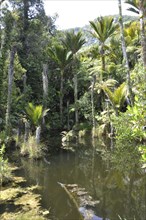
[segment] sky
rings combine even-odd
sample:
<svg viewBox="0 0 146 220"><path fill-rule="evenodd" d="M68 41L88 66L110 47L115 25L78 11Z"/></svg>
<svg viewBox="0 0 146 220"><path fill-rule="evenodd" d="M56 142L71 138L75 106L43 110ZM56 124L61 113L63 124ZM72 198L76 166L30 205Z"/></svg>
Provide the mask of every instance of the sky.
<svg viewBox="0 0 146 220"><path fill-rule="evenodd" d="M44 0L44 2L46 14L51 16L57 13L59 16L55 24L56 24L58 29L65 29L77 27L81 27L87 24L89 24L89 21L91 21L100 16L109 15L113 15L118 14L118 0L93 0L95 1L89 0L85 0L87 1L81 0L73 0L75 1L69 0L64 0L66 1L58 0ZM128 8L128 5L124 3L124 1L122 0L122 7L123 15L127 14L128 15L135 15L125 9Z"/></svg>

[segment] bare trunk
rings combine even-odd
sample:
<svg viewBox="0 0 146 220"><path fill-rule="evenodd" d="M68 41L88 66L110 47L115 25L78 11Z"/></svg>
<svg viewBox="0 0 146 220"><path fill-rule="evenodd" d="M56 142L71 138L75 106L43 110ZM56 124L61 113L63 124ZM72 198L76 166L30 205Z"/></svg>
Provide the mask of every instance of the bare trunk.
<svg viewBox="0 0 146 220"><path fill-rule="evenodd" d="M69 101L67 101L67 130L70 130L69 115Z"/></svg>
<svg viewBox="0 0 146 220"><path fill-rule="evenodd" d="M63 120L63 74L64 74L62 69L61 73L61 77L60 86L60 122L62 126Z"/></svg>
<svg viewBox="0 0 146 220"><path fill-rule="evenodd" d="M102 44L100 53L101 55L102 69L101 78L101 82L103 79L103 75L105 71L105 57L104 44L103 46Z"/></svg>
<svg viewBox="0 0 146 220"><path fill-rule="evenodd" d="M46 109L47 108L48 98L48 65L47 64L43 64L42 80L43 82L43 108ZM42 122L44 126L45 124L45 117L43 117Z"/></svg>
<svg viewBox="0 0 146 220"><path fill-rule="evenodd" d="M26 94L26 83L27 77L25 73L23 76L23 93Z"/></svg>
<svg viewBox="0 0 146 220"><path fill-rule="evenodd" d="M29 132L30 126L28 122L26 120L25 124L25 128L24 139L24 143L26 144L28 140L29 136Z"/></svg>
<svg viewBox="0 0 146 220"><path fill-rule="evenodd" d="M144 14L145 10L144 7L143 2L142 0L138 1L140 2L140 24L141 38L142 53L143 63L144 68L146 71L146 36L145 29L144 18L145 12Z"/></svg>
<svg viewBox="0 0 146 220"><path fill-rule="evenodd" d="M13 80L14 68L14 60L16 51L16 47L14 46L13 46L10 52L10 62L8 72L8 95L7 102L6 117L6 132L8 132L8 129L10 125L10 117L11 105L12 89Z"/></svg>
<svg viewBox="0 0 146 220"><path fill-rule="evenodd" d="M41 127L39 125L36 129L36 143L37 145L41 142L40 141Z"/></svg>
<svg viewBox="0 0 146 220"><path fill-rule="evenodd" d="M46 101L48 97L48 65L47 64L43 64L42 80L43 82L43 100L44 106L46 103ZM45 105L44 107L46 107Z"/></svg>
<svg viewBox="0 0 146 220"><path fill-rule="evenodd" d="M91 98L92 112L92 118L93 128L93 132L92 136L95 137L95 126L96 128L95 119L95 114L94 99L94 89L96 78L96 76L94 76L92 77L91 88Z"/></svg>
<svg viewBox="0 0 146 220"><path fill-rule="evenodd" d="M126 46L124 34L124 29L123 22L122 11L121 0L118 0L119 12L119 20L121 35L122 49L123 53L124 63L126 68L127 74L127 84L130 100L130 101L133 106L133 97L131 83L130 71L128 58L126 50Z"/></svg>
<svg viewBox="0 0 146 220"><path fill-rule="evenodd" d="M78 102L77 104L78 98L78 84L77 77L77 73L75 73L74 76L74 95L75 109L75 121L76 125L77 125L79 121L78 116Z"/></svg>

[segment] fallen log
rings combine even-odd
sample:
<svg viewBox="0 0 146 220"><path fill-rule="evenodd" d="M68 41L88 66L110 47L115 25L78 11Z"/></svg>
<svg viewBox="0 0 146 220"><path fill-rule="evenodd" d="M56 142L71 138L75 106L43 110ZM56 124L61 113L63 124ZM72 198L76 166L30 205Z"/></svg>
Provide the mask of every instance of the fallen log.
<svg viewBox="0 0 146 220"><path fill-rule="evenodd" d="M76 184L65 184L58 182L59 185L63 188L78 211L80 215L80 219L83 220L99 220L103 219L97 216L96 216L93 209L95 208L96 204L100 203L98 202L100 201L94 201L90 195L85 191L85 188L81 188Z"/></svg>

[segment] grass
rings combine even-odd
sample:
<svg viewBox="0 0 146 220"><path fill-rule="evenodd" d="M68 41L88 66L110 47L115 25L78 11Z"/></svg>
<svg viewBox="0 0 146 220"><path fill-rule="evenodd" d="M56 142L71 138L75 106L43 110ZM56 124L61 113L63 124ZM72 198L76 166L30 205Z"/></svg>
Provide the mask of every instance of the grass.
<svg viewBox="0 0 146 220"><path fill-rule="evenodd" d="M25 156L27 155L30 157L28 158L34 159L38 159L42 157L43 155L44 150L44 146L41 143L39 144L36 143L36 140L35 136L31 136L30 134L28 141L27 142L22 144L21 151L21 155Z"/></svg>

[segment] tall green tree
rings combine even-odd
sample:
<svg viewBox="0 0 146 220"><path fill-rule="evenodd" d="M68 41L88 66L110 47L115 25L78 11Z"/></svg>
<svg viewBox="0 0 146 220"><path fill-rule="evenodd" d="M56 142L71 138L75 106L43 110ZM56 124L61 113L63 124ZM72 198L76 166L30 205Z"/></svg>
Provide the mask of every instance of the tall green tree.
<svg viewBox="0 0 146 220"><path fill-rule="evenodd" d="M128 10L137 14L139 14L140 20L140 24L141 38L142 54L143 60L143 64L146 71L146 34L145 25L146 9L146 0L126 0L125 3L127 3L131 6Z"/></svg>
<svg viewBox="0 0 146 220"><path fill-rule="evenodd" d="M72 61L74 76L74 94L75 110L75 122L77 125L79 121L78 110L78 106L77 102L78 100L78 85L77 70L77 66L78 62L77 55L78 52L82 47L85 43L85 39L83 37L81 32L75 33L75 31L73 30L71 31L66 33L66 37L64 41L63 42L66 47L72 52L73 56L73 63Z"/></svg>
<svg viewBox="0 0 146 220"><path fill-rule="evenodd" d="M133 105L133 99L132 88L131 81L130 70L128 57L126 49L126 45L125 41L124 30L123 20L122 9L121 0L118 0L119 16L119 21L121 36L122 47L123 55L124 62L127 74L127 83L129 94L131 104Z"/></svg>
<svg viewBox="0 0 146 220"><path fill-rule="evenodd" d="M62 126L63 118L63 101L64 93L63 88L64 88L63 84L64 80L64 76L65 70L70 63L71 63L72 59L72 53L67 50L69 49L62 47L64 46L56 45L52 48L48 48L48 52L50 57L55 61L58 66L60 70L60 122Z"/></svg>
<svg viewBox="0 0 146 220"><path fill-rule="evenodd" d="M101 47L100 51L102 66L101 81L103 77L103 73L104 73L106 69L105 64L105 59L106 43L110 37L112 37L116 32L118 28L118 25L114 22L114 18L112 17L98 17L97 21L90 21L90 24L93 30L93 32L91 32L94 38L95 37L99 42Z"/></svg>

